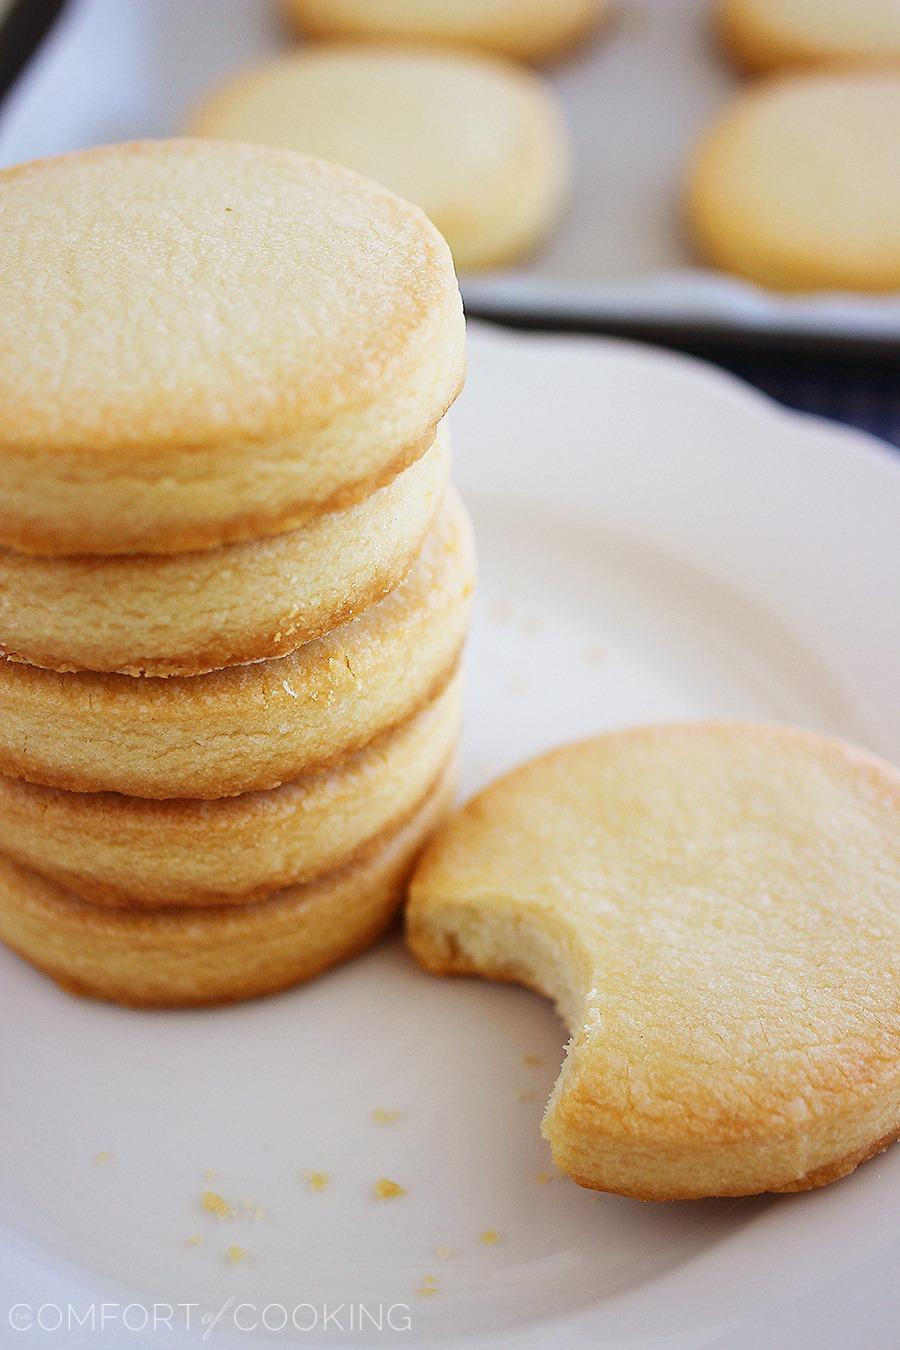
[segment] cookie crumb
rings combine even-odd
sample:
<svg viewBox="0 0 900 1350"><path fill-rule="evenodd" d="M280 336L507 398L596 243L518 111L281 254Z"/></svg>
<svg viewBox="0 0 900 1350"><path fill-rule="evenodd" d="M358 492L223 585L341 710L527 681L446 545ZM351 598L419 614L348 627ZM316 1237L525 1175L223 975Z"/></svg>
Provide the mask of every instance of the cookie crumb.
<svg viewBox="0 0 900 1350"><path fill-rule="evenodd" d="M218 1179L218 1174L216 1170L211 1168L206 1168L203 1173L203 1179L207 1181L212 1181Z"/></svg>
<svg viewBox="0 0 900 1350"><path fill-rule="evenodd" d="M532 1089L526 1089L517 1093L515 1100L519 1102L532 1101L537 1100L537 1093Z"/></svg>
<svg viewBox="0 0 900 1350"><path fill-rule="evenodd" d="M493 1229L489 1229L482 1232L480 1236L481 1243L485 1245L495 1245L500 1242L501 1236L499 1232Z"/></svg>
<svg viewBox="0 0 900 1350"><path fill-rule="evenodd" d="M232 1218L234 1213L232 1206L219 1194L208 1189L201 1194L201 1204L204 1209L214 1214L220 1219Z"/></svg>
<svg viewBox="0 0 900 1350"><path fill-rule="evenodd" d="M243 1200L243 1208L252 1216L254 1220L259 1221L266 1217L267 1211L263 1205L254 1202L250 1200Z"/></svg>
<svg viewBox="0 0 900 1350"><path fill-rule="evenodd" d="M437 1246L434 1251L435 1256L440 1260L447 1260L451 1258L455 1255L454 1251L450 1248L445 1246Z"/></svg>
<svg viewBox="0 0 900 1350"><path fill-rule="evenodd" d="M371 1123L377 1126L383 1126L395 1123L400 1119L400 1114L399 1110L386 1110L381 1108L377 1108L371 1112L370 1118Z"/></svg>
<svg viewBox="0 0 900 1350"><path fill-rule="evenodd" d="M419 1296L431 1296L437 1294L438 1290L435 1276L431 1274L427 1274L422 1277L417 1292Z"/></svg>
<svg viewBox="0 0 900 1350"><path fill-rule="evenodd" d="M189 1236L185 1241L185 1246L189 1248L195 1248L201 1246L203 1243L203 1237L199 1234L196 1233Z"/></svg>
<svg viewBox="0 0 900 1350"><path fill-rule="evenodd" d="M538 1184L547 1185L553 1178L552 1173L545 1171L539 1171L535 1174L534 1179Z"/></svg>
<svg viewBox="0 0 900 1350"><path fill-rule="evenodd" d="M329 1185L330 1179L329 1175L323 1172L305 1170L302 1174L308 1185L308 1189L312 1192L321 1192Z"/></svg>
<svg viewBox="0 0 900 1350"><path fill-rule="evenodd" d="M112 1160L112 1154L107 1151L103 1150L96 1153L94 1160L97 1165L108 1165Z"/></svg>
<svg viewBox="0 0 900 1350"><path fill-rule="evenodd" d="M232 1244L227 1250L227 1257L231 1264L236 1265L245 1261L248 1255L247 1251L243 1247Z"/></svg>
<svg viewBox="0 0 900 1350"><path fill-rule="evenodd" d="M393 1180L383 1177L376 1182L373 1191L375 1198L380 1199L387 1199L400 1197L407 1194L406 1189Z"/></svg>
<svg viewBox="0 0 900 1350"><path fill-rule="evenodd" d="M522 1063L529 1067L543 1067L544 1061L542 1057L532 1053L527 1053L522 1056Z"/></svg>

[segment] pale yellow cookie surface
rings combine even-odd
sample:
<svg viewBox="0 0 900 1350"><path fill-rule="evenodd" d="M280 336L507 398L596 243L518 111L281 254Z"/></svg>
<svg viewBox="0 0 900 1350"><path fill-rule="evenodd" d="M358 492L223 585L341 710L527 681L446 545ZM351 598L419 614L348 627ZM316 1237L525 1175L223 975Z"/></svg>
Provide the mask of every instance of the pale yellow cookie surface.
<svg viewBox="0 0 900 1350"><path fill-rule="evenodd" d="M555 999L573 1034L568 1054L548 1105L543 1127L558 1165L582 1185L652 1200L804 1189L836 1179L891 1142L900 1130L900 772L841 742L790 729L723 722L641 728L566 747L522 766L484 791L446 825L429 848L411 884L407 934L414 954L428 969L522 981Z"/></svg>
<svg viewBox="0 0 900 1350"><path fill-rule="evenodd" d="M226 905L252 902L288 885L304 884L373 852L382 838L412 815L430 791L451 758L459 732L460 694L458 676L432 703L397 728L331 768L299 778L274 789L211 801L181 800L162 802L109 793L83 794L50 789L0 775L0 853L62 885L92 903L125 908Z"/></svg>
<svg viewBox="0 0 900 1350"><path fill-rule="evenodd" d="M228 1002L270 993L315 976L365 949L379 937L397 913L414 860L452 802L454 772L451 765L415 814L368 857L306 885L280 890L259 903L199 909L117 910L91 905L38 874L0 857L0 939L72 993L134 1006L185 1007Z"/></svg>
<svg viewBox="0 0 900 1350"><path fill-rule="evenodd" d="M187 139L114 145L14 167L0 173L0 300L5 336L0 361L0 544L30 553L176 553L278 533L365 498L425 452L464 375L463 320L450 254L441 236L418 209L346 169L270 147Z"/></svg>
<svg viewBox="0 0 900 1350"><path fill-rule="evenodd" d="M757 86L734 100L703 140L691 165L687 193L687 218L699 250L711 263L768 287L791 290L837 290L888 291L900 288L900 73L851 73L793 76Z"/></svg>
<svg viewBox="0 0 900 1350"><path fill-rule="evenodd" d="M553 58L573 46L613 9L610 0L477 0L281 0L285 15L310 36L339 38L403 39L479 48L527 61Z"/></svg>
<svg viewBox="0 0 900 1350"><path fill-rule="evenodd" d="M189 676L228 666L280 656L354 618L398 584L411 567L442 497L449 467L449 442L442 422L434 446L387 485L347 510L324 514L296 530L266 538L182 554L93 557L42 557L0 548L0 653L53 670L119 671L130 675Z"/></svg>
<svg viewBox="0 0 900 1350"><path fill-rule="evenodd" d="M50 786L79 791L115 791L143 797L219 797L273 787L334 762L411 716L445 686L457 665L467 630L475 572L473 541L466 511L451 487L411 572L395 590L350 622L282 658L237 666L190 678L145 678L88 672L59 673L0 658L0 772Z"/></svg>
<svg viewBox="0 0 900 1350"><path fill-rule="evenodd" d="M260 142L307 152L345 165L381 183L422 208L446 238L459 269L506 264L537 245L558 217L568 179L568 144L561 110L551 86L538 75L490 57L412 48L324 46L282 57L232 80L210 99L190 128L196 134Z"/></svg>
<svg viewBox="0 0 900 1350"><path fill-rule="evenodd" d="M792 67L900 63L900 0L722 0L717 13L718 26L730 52L742 67L756 72Z"/></svg>

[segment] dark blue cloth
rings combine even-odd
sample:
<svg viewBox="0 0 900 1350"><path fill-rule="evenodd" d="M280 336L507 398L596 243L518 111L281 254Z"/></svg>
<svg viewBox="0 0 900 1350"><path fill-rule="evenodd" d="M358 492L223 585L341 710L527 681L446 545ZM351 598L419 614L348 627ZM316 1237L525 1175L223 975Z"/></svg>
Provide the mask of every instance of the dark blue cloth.
<svg viewBox="0 0 900 1350"><path fill-rule="evenodd" d="M849 424L886 440L900 449L900 358L843 355L772 355L756 352L739 355L731 352L718 361L715 348L702 353L707 360L725 367L787 406Z"/></svg>

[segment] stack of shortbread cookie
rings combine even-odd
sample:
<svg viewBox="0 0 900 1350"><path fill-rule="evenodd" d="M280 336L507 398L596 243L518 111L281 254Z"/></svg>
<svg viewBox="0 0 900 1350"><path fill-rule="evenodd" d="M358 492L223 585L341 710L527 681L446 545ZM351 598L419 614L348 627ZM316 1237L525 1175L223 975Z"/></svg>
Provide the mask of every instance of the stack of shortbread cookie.
<svg viewBox="0 0 900 1350"><path fill-rule="evenodd" d="M184 140L115 146L22 166L0 175L0 298L6 328L0 370L0 772L0 937L71 990L133 1004L199 1004L260 994L309 977L370 943L393 917L418 850L449 804L459 720L458 666L474 577L468 518L447 484L449 449L442 419L464 380L464 328L459 295L447 246L421 212L369 181L324 162L264 147Z"/></svg>

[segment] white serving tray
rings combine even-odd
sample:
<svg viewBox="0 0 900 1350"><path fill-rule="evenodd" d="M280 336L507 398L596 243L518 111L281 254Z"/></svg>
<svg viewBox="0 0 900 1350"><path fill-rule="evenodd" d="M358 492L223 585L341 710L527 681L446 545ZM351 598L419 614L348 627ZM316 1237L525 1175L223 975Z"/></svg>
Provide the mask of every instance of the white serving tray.
<svg viewBox="0 0 900 1350"><path fill-rule="evenodd" d="M76 1350L211 1346L250 1350L286 1342L234 1330L236 1305L288 1307L408 1306L411 1331L298 1333L288 1344L536 1350L700 1350L896 1350L900 1308L900 1145L832 1187L804 1195L658 1206L583 1191L567 1180L537 1181L551 1163L538 1124L561 1060L566 1032L546 1002L512 986L435 979L417 970L396 937L313 984L267 1000L199 1013L137 1013L76 1000L0 947L0 1345ZM514 763L550 745L629 722L711 715L786 720L848 737L900 759L897 690L900 649L900 461L871 438L781 410L733 379L692 361L619 342L515 336L472 326L469 383L453 415L457 482L475 517L481 584L469 652L462 786L469 793ZM133 1323L154 1300L192 1304L195 1332L128 1335L114 1319L107 1332L40 1333L33 1324L40 1305L87 1310L136 1302ZM220 1222L199 1207L200 1192L211 1186L233 1201L263 1204L267 1215ZM396 1202L372 1200L371 1185L385 1174L409 1188ZM331 1173L331 1186L311 1195L299 1174L304 1167ZM397 1123L377 1129L368 1117L378 1107L402 1111ZM231 1267L224 1252L231 1242L247 1248L247 1262ZM418 1295L424 1274L436 1275L438 1294ZM495 1247L479 1242L486 1229L502 1234Z"/></svg>
<svg viewBox="0 0 900 1350"><path fill-rule="evenodd" d="M900 341L900 298L829 294L787 297L696 266L681 229L678 210L681 173L691 144L739 83L710 39L709 0L616 0L618 14L606 32L549 72L568 110L575 144L576 172L571 207L555 238L538 257L515 269L462 279L470 310L501 316L668 330L709 329L811 339ZM289 39L277 18L275 0L70 0L70 9L12 95L0 120L0 165L110 140L178 134L191 110L216 80L283 47Z"/></svg>

